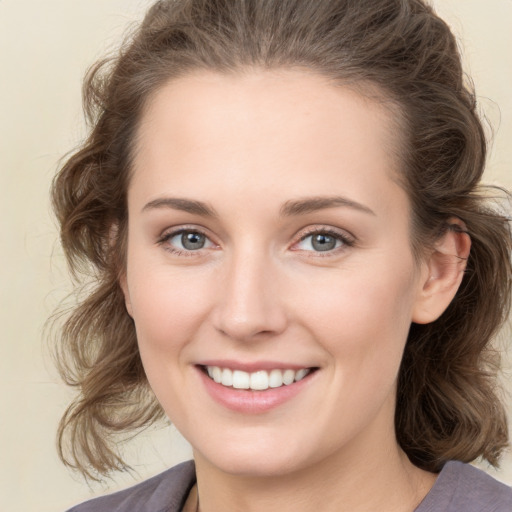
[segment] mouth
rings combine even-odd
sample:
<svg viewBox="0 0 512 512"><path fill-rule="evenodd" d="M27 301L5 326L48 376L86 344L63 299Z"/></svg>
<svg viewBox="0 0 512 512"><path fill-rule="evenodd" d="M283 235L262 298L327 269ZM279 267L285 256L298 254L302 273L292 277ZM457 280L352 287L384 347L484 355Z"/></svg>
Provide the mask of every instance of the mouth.
<svg viewBox="0 0 512 512"><path fill-rule="evenodd" d="M214 382L228 388L242 390L264 391L270 389L274 389L290 385L304 379L319 369L315 367L292 369L285 369L257 370L253 372L215 366L205 365L200 367L201 371L207 375Z"/></svg>

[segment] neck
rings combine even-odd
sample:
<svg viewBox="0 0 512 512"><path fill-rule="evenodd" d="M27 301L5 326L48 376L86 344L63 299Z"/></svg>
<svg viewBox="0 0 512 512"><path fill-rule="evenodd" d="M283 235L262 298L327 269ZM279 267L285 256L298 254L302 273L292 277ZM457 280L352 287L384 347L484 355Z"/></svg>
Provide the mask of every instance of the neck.
<svg viewBox="0 0 512 512"><path fill-rule="evenodd" d="M423 471L413 466L398 446L393 433L391 442L384 451L381 446L364 445L356 449L345 449L307 467L283 474L267 476L251 476L230 474L214 466L199 454L195 454L199 495L200 512L218 512L226 510L243 510L249 512L266 512L273 509L282 512L304 512L314 510L318 512L358 512L374 510L381 512L413 512L435 482L435 475Z"/></svg>

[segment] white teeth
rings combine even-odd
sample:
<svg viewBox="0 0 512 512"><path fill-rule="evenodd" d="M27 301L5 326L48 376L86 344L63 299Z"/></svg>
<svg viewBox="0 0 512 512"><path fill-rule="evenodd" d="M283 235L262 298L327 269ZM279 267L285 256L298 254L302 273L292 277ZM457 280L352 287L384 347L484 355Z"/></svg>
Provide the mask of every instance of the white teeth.
<svg viewBox="0 0 512 512"><path fill-rule="evenodd" d="M281 387L283 384L283 376L281 370L277 369L275 369L270 372L269 379L269 387L274 388Z"/></svg>
<svg viewBox="0 0 512 512"><path fill-rule="evenodd" d="M237 389L250 389L250 374L244 371L234 370L233 373L232 386Z"/></svg>
<svg viewBox="0 0 512 512"><path fill-rule="evenodd" d="M285 385L289 385L294 382L295 376L295 371L290 369L286 370L285 370L283 374L283 382Z"/></svg>
<svg viewBox="0 0 512 512"><path fill-rule="evenodd" d="M299 381L303 379L309 372L309 370L307 369L301 369L297 371L295 375L295 381Z"/></svg>
<svg viewBox="0 0 512 512"><path fill-rule="evenodd" d="M233 384L233 372L229 369L226 368L222 370L222 376L221 381L222 385L227 386L232 386Z"/></svg>
<svg viewBox="0 0 512 512"><path fill-rule="evenodd" d="M306 367L296 371L291 369L282 370L278 369L274 369L269 372L262 370L250 373L239 370L232 370L228 368L222 368L215 366L207 366L206 369L210 378L226 387L232 387L236 389L248 389L260 391L270 388L276 388L298 382L307 376L312 371Z"/></svg>
<svg viewBox="0 0 512 512"><path fill-rule="evenodd" d="M214 367L213 370L213 376L212 374L213 380L217 383L221 383L222 375L222 370L218 367Z"/></svg>
<svg viewBox="0 0 512 512"><path fill-rule="evenodd" d="M250 389L257 390L263 390L268 389L269 385L269 377L267 371L259 371L250 374Z"/></svg>

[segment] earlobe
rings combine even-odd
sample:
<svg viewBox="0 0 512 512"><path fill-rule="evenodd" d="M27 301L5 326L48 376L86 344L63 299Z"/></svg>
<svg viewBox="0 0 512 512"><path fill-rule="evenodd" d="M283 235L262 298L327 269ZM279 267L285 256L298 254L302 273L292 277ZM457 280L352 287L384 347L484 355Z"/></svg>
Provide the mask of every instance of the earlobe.
<svg viewBox="0 0 512 512"><path fill-rule="evenodd" d="M412 322L424 324L433 322L439 318L453 300L462 281L470 251L471 241L465 225L459 218L451 218L448 223L447 229L437 241L430 255L425 262L417 298L413 312Z"/></svg>

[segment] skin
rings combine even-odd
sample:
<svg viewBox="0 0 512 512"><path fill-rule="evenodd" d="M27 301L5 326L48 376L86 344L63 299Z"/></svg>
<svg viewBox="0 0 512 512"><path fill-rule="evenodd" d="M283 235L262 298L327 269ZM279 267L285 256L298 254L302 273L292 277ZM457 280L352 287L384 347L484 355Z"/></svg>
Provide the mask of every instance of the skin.
<svg viewBox="0 0 512 512"><path fill-rule="evenodd" d="M157 91L148 103L139 127L133 172L128 194L129 216L127 266L122 282L128 310L135 322L141 356L150 384L168 416L193 446L197 470L201 512L228 510L412 511L433 485L436 477L413 466L398 446L393 432L397 375L410 323L434 321L446 308L459 286L464 266L457 257L467 256L470 241L464 235L449 231L420 263L414 260L410 245L410 208L408 197L395 178L400 164L393 158L397 129L388 110L346 88L331 85L323 77L301 70L253 71L229 76L203 71L170 82ZM279 361L317 369L298 394L280 406L260 414L246 414L224 408L206 392L196 364L213 359L244 361ZM310 211L279 213L291 201L339 196L349 201ZM333 250L319 252L312 244L311 229L333 231L341 236ZM198 250L184 250L176 231L185 228L206 234L205 246ZM216 214L182 209L169 197L203 202Z"/></svg>

